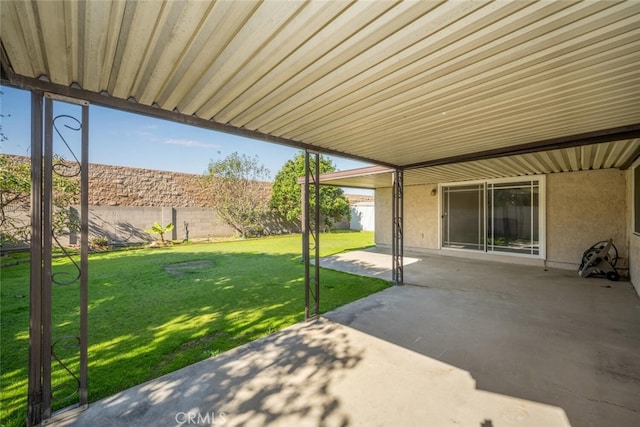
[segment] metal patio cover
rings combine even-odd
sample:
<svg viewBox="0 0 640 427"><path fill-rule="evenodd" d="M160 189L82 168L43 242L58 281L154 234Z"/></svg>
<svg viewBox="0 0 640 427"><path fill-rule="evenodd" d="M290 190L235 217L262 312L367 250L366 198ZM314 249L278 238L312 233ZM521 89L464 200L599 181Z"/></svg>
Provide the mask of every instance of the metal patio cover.
<svg viewBox="0 0 640 427"><path fill-rule="evenodd" d="M570 170L599 167L627 167L640 152L640 1L448 1L203 1L4 1L0 4L3 81L21 87L84 97L92 102L276 142L367 160L388 167L436 167L513 155L508 174L536 173L535 162L525 160L529 153L554 149ZM594 148L585 163L583 144L600 143L599 161ZM484 169L507 167L502 162ZM476 167L474 176L483 176Z"/></svg>

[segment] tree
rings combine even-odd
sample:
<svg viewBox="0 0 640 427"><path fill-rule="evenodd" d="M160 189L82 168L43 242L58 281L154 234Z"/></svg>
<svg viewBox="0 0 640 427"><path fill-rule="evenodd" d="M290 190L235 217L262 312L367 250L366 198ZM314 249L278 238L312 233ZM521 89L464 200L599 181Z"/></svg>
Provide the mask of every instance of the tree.
<svg viewBox="0 0 640 427"><path fill-rule="evenodd" d="M297 180L305 175L304 158L304 153L300 152L295 158L286 162L276 176L272 186L272 194L270 206L283 217L290 221L300 221L302 212L301 201L301 186ZM320 191L320 212L326 227L331 227L334 223L350 216L349 203L341 189L337 187L321 186ZM330 159L320 156L320 173L333 173L336 169ZM310 194L310 206L315 207L314 194ZM311 164L312 173L315 171L315 166Z"/></svg>
<svg viewBox="0 0 640 427"><path fill-rule="evenodd" d="M212 203L220 218L244 237L263 234L265 217L269 210L269 187L267 181L269 177L269 170L259 162L257 156L251 157L234 152L224 159L210 162L207 173L203 178L204 183L210 191Z"/></svg>
<svg viewBox="0 0 640 427"><path fill-rule="evenodd" d="M0 155L0 230L0 247L7 242L30 241L30 219L28 215L28 209L30 205L31 177L31 168L30 163L20 161L7 155ZM53 230L58 234L67 231L71 231L77 229L77 219L69 207L78 202L78 196L80 192L79 180L53 173ZM55 156L53 160L54 165L68 167L62 158Z"/></svg>

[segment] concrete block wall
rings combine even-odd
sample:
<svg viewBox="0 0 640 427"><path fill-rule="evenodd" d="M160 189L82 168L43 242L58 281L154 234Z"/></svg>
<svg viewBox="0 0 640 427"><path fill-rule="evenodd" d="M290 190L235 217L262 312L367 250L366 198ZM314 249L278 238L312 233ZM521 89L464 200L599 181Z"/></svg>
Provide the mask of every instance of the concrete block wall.
<svg viewBox="0 0 640 427"><path fill-rule="evenodd" d="M215 209L206 207L134 207L112 206L90 206L89 213L89 231L90 237L106 237L112 242L120 244L140 243L153 240L159 237L158 235L150 235L144 231L151 228L155 220L163 226L173 223L175 228L164 238L175 240L184 240L188 237L185 228L185 221L188 225L188 236L189 240L211 238L230 237L238 234L236 230L229 226L217 216ZM298 225L281 221L274 218L266 221L266 234L277 234L300 231Z"/></svg>
<svg viewBox="0 0 640 427"><path fill-rule="evenodd" d="M188 223L189 239L197 239L211 237L225 237L232 236L236 234L235 230L219 219L216 214L214 209L210 208L175 208L175 227L176 235L175 239L182 240L186 239L184 222Z"/></svg>
<svg viewBox="0 0 640 427"><path fill-rule="evenodd" d="M167 207L101 206L91 206L89 210L89 231L90 237L106 237L109 241L122 244L137 243L154 240L158 235L150 235L144 231L151 228L156 221L163 226L173 223L175 228L164 238L182 240L186 238L184 227L184 222L188 222L189 239L197 239L215 237L226 237L235 235L235 231L218 218L213 208L184 207L178 208Z"/></svg>
<svg viewBox="0 0 640 427"><path fill-rule="evenodd" d="M89 189L90 221L89 228L90 238L105 237L110 241L119 244L138 243L152 240L157 238L143 231L151 228L155 220L164 226L173 222L174 228L165 238L182 240L186 238L185 223L188 223L189 239L196 239L232 236L238 234L235 230L219 219L211 205L210 196L200 180L200 175L98 164L91 163L89 167ZM273 217L266 221L266 233L275 234L301 231L299 224L295 224ZM9 156L14 163L28 164L31 158L23 156ZM61 243L77 244L78 236L62 237ZM16 207L28 223L28 206ZM265 182L265 192L271 192L270 184Z"/></svg>
<svg viewBox="0 0 640 427"><path fill-rule="evenodd" d="M122 243L122 244L143 242L152 240L151 236L144 232L145 229L149 229L153 225L153 221L158 221L165 225L170 222L171 216L170 211L166 212L168 218L163 221L163 209L160 207L120 207L116 208L108 206L91 206L89 212L89 236L90 240L97 237L104 237L113 243ZM77 243L72 236L69 243ZM172 236L166 236L168 239Z"/></svg>
<svg viewBox="0 0 640 427"><path fill-rule="evenodd" d="M215 209L206 207L160 207L138 206L89 206L89 240L104 237L113 245L123 245L150 242L159 238L158 234L149 234L144 231L150 229L155 221L165 226L172 222L175 228L165 235L165 239L174 240L185 240L187 236L184 222L188 223L188 236L189 240L211 238L230 237L238 234L234 229L222 221L217 215ZM266 234L278 234L300 231L300 225L273 218L266 221ZM79 245L79 235L73 234L69 235L57 236L62 245ZM24 220L26 225L29 221L29 211L26 207L13 214ZM4 249L8 250L26 248L27 244L8 244ZM78 206L70 208L78 211Z"/></svg>
<svg viewBox="0 0 640 427"><path fill-rule="evenodd" d="M201 175L183 173L89 163L89 206L143 206L212 207L209 195L200 179ZM30 164L30 157L9 155L9 159L18 164Z"/></svg>
<svg viewBox="0 0 640 427"><path fill-rule="evenodd" d="M162 171L97 164L90 164L89 171L89 196L91 205L122 206L168 206L191 207L211 207L206 189L202 186L199 175L174 172Z"/></svg>
<svg viewBox="0 0 640 427"><path fill-rule="evenodd" d="M235 236L237 232L218 218L212 206L209 193L203 186L199 175L165 171L96 164L89 164L89 189L90 221L89 228L90 238L105 237L111 242L123 244L151 241L157 237L144 232L157 221L164 226L170 223L174 223L174 228L165 238L182 240L186 238L185 223L188 223L189 239L196 239ZM265 222L265 234L275 234L300 232L300 224L282 220L274 215ZM371 196L347 195L351 204L359 202L372 200ZM28 164L31 158L23 156L9 156L14 163ZM77 244L78 236L69 236L61 239L63 243ZM25 212L21 214L28 223L28 206L21 206L16 208ZM264 183L264 192L270 194L271 188L270 183ZM344 228L349 229L349 223L345 223Z"/></svg>

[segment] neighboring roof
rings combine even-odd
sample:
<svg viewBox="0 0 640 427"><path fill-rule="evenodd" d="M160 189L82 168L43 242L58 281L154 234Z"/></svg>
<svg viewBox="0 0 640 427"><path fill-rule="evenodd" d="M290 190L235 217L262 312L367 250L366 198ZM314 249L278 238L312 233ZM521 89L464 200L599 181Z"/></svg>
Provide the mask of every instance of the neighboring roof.
<svg viewBox="0 0 640 427"><path fill-rule="evenodd" d="M92 102L267 140L366 160L389 167L434 166L509 155L542 150L566 149L585 144L632 140L640 135L640 2L573 1L447 1L292 1L148 2L130 1L49 2L3 1L0 10L3 79L14 85L81 97ZM519 174L538 168L535 164L510 164ZM569 151L566 162L577 162Z"/></svg>
<svg viewBox="0 0 640 427"><path fill-rule="evenodd" d="M350 205L363 204L371 204L375 202L375 197L372 195L353 194L345 193L344 195L347 199L348 200Z"/></svg>

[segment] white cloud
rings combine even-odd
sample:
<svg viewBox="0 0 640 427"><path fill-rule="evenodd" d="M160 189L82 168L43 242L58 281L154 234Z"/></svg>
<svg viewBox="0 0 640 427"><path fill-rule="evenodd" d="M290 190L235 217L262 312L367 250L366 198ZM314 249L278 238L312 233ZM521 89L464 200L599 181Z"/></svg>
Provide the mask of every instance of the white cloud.
<svg viewBox="0 0 640 427"><path fill-rule="evenodd" d="M179 138L175 138L158 136L160 129L157 125L149 125L137 129L130 132L134 137L154 143L159 143L163 144L176 145L189 148L201 148L218 149L222 146L216 143L204 142L197 139Z"/></svg>

